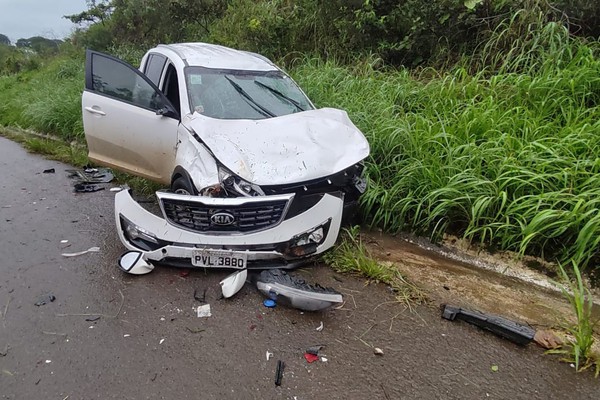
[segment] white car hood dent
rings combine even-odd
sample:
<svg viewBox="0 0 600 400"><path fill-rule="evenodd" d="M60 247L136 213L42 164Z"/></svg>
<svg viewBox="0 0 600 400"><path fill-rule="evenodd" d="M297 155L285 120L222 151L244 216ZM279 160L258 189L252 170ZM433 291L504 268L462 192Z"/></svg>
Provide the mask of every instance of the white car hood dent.
<svg viewBox="0 0 600 400"><path fill-rule="evenodd" d="M329 108L325 108L260 120L220 120L194 113L186 122L213 153L216 158L226 167L245 180L260 185L275 185L301 182L331 175L353 165L367 157L369 153L369 145L363 134L350 120L345 111Z"/></svg>

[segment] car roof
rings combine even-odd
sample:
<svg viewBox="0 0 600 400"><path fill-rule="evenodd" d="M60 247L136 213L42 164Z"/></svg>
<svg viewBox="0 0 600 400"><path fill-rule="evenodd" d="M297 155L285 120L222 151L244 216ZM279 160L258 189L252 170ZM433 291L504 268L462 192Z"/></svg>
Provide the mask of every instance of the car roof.
<svg viewBox="0 0 600 400"><path fill-rule="evenodd" d="M184 62L187 66L200 66L208 68L239 70L266 71L279 70L272 62L265 57L258 54L245 51L237 50L218 45L203 43L181 43L179 44L159 45L158 48L165 48L170 50L177 54Z"/></svg>

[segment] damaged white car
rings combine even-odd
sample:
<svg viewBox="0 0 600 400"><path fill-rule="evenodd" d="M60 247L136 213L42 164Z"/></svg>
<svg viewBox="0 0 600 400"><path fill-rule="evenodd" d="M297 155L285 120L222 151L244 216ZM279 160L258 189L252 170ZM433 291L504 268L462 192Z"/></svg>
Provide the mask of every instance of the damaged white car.
<svg viewBox="0 0 600 400"><path fill-rule="evenodd" d="M292 79L264 56L203 43L158 45L144 56L139 70L112 56L92 51L87 51L85 89L82 98L83 118L90 159L96 163L160 182L170 189L156 192L161 212L153 213L134 200L129 189L116 193L115 212L118 235L123 244L131 251L121 259L121 268L130 273L147 273L157 264L244 269L291 268L332 247L337 239L343 217L351 214L366 187L362 163L369 153L368 142L343 111L329 108L317 109Z"/></svg>

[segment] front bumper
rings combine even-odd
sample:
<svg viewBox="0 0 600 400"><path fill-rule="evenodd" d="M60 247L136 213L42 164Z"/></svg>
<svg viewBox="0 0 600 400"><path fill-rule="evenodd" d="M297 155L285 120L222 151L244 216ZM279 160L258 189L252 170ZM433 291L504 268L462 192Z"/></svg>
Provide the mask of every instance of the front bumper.
<svg viewBox="0 0 600 400"><path fill-rule="evenodd" d="M318 202L302 212L292 212L292 207L286 207L280 221L264 228L250 232L221 232L215 231L199 232L156 215L145 209L132 198L128 190L123 190L115 195L115 215L117 230L120 240L127 249L141 252L144 259L152 263L163 263L176 266L192 266L191 260L197 250L226 251L235 255L244 255L248 262L247 267L251 269L282 268L291 268L327 250L333 246L338 236L342 219L344 203L343 195L337 193L323 194ZM294 195L263 196L241 200L237 198L212 198L156 193L160 197L166 197L171 201L178 201L198 207L215 207L225 211L230 207L234 207L242 201L247 203L286 199L292 202ZM298 246L298 238L323 226L323 238L318 242L310 245ZM140 237L133 238L126 229L127 225L136 227L144 234ZM143 240L151 236L152 241ZM163 206L163 215L167 215Z"/></svg>

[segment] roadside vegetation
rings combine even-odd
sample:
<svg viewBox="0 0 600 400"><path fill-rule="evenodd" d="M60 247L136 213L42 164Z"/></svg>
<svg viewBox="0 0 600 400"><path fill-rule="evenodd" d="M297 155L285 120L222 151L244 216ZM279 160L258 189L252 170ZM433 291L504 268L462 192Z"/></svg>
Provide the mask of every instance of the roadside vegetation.
<svg viewBox="0 0 600 400"><path fill-rule="evenodd" d="M136 65L147 48L161 42L208 41L259 52L280 61L318 106L343 107L368 138L373 152L366 163L371 186L362 200L364 223L392 232L409 231L438 240L449 232L487 247L537 255L569 265L576 264L589 275L599 270L600 252L600 2L585 0L454 0L442 2L364 0L355 2L302 0L182 0L165 3L157 0L88 1L88 10L67 17L80 27L64 43L24 39L12 45L6 36L0 34L0 125L30 129L60 138L65 146L34 139L27 145L38 152L54 145L63 156L84 144L80 97L83 86L84 48L107 51ZM390 281L379 268L358 261L357 267L374 280ZM343 260L349 251L362 246L351 233L334 257ZM84 162L77 152L73 160Z"/></svg>
<svg viewBox="0 0 600 400"><path fill-rule="evenodd" d="M596 378L600 375L600 354L594 352L592 347L595 341L594 334L594 329L600 322L599 318L594 319L593 312L594 303L592 295L589 289L583 282L580 270L576 264L573 264L574 281L573 282L563 266L559 266L561 277L566 284L562 290L564 296L569 302L576 318L575 323L567 324L563 327L569 336L567 345L560 349L548 351L552 354L559 354L564 357L563 361L573 363L577 371L583 371L589 369L594 369Z"/></svg>
<svg viewBox="0 0 600 400"><path fill-rule="evenodd" d="M388 285L392 289L397 300L410 308L415 304L422 304L428 301L424 292L415 285L405 279L399 271L393 264L379 261L371 255L367 247L363 242L363 238L360 232L360 226L355 226L344 230L334 249L324 255L323 259L328 264L337 272L356 274L363 276L372 282L380 282Z"/></svg>

